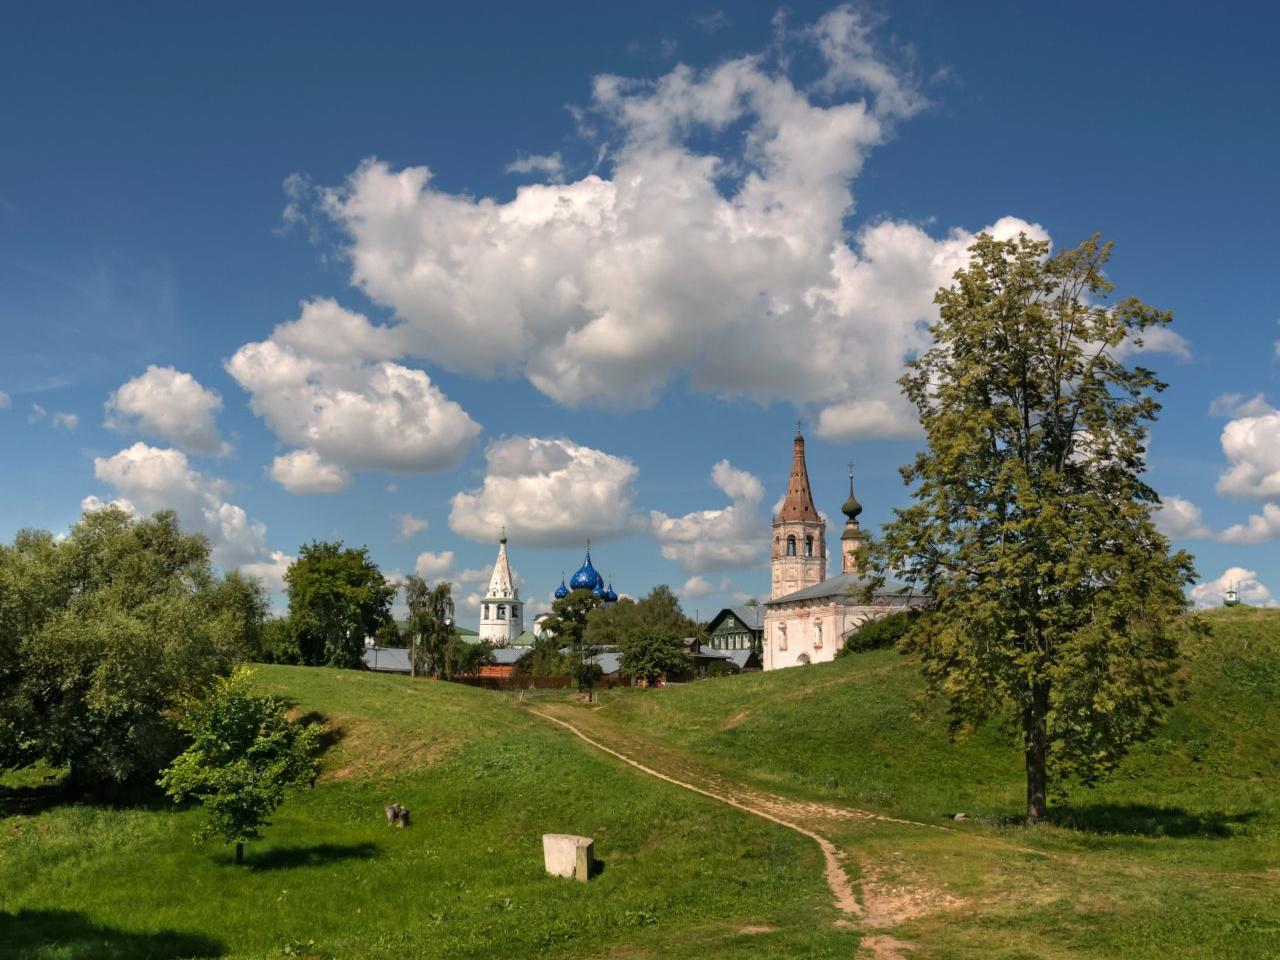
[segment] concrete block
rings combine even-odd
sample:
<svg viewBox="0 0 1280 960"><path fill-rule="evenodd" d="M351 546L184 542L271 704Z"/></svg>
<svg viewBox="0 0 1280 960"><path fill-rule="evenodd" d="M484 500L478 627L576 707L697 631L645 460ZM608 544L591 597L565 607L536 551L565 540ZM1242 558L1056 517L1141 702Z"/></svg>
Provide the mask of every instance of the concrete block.
<svg viewBox="0 0 1280 960"><path fill-rule="evenodd" d="M563 834L543 834L544 865L547 872L555 876L573 878L586 883L590 876L594 859L594 847L592 838Z"/></svg>

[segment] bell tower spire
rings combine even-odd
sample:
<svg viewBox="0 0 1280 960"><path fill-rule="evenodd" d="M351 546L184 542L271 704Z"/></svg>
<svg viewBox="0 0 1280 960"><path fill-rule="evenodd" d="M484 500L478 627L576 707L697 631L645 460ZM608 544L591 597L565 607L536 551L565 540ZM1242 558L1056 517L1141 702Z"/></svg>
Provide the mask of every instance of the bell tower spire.
<svg viewBox="0 0 1280 960"><path fill-rule="evenodd" d="M826 580L825 523L814 506L807 469L804 438L798 422L793 444L793 455L786 497L773 522L773 536L771 552L772 584L771 595L774 599Z"/></svg>

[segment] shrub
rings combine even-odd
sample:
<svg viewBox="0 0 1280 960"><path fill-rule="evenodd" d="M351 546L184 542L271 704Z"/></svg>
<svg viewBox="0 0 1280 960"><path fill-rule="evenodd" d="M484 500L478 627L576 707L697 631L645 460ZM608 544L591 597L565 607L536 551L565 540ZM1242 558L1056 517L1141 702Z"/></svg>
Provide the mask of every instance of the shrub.
<svg viewBox="0 0 1280 960"><path fill-rule="evenodd" d="M866 622L855 632L848 636L842 649L837 654L837 658L853 653L894 647L905 634L916 615L913 611L903 610Z"/></svg>

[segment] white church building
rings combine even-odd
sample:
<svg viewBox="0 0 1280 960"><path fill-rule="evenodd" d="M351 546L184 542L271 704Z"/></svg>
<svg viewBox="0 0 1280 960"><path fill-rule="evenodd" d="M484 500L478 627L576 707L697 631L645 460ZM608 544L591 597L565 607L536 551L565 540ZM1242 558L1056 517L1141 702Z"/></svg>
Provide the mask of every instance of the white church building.
<svg viewBox="0 0 1280 960"><path fill-rule="evenodd" d="M504 533L500 540L496 561L487 591L481 602L481 616L479 626L479 640L500 647L512 645L523 632L523 605L512 576L507 554L507 538Z"/></svg>
<svg viewBox="0 0 1280 960"><path fill-rule="evenodd" d="M826 523L813 505L807 468L803 435L797 430L786 498L773 520L771 552L771 598L764 602L763 669L767 670L830 661L843 646L848 636L868 621L908 607L921 605L926 599L903 585L887 580L869 599L863 597L868 580L863 571L864 533L857 522L863 508L854 495L851 465L849 498L841 508L847 519L841 538L841 573L827 577Z"/></svg>

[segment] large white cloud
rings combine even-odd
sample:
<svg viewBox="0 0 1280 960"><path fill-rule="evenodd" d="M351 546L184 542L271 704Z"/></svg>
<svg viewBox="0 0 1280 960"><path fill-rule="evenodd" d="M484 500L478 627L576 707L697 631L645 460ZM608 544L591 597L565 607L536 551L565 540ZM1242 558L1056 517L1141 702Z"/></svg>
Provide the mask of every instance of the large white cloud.
<svg viewBox="0 0 1280 960"><path fill-rule="evenodd" d="M211 541L214 563L224 567L238 566L265 578L272 587L279 588L279 579L291 559L267 546L265 524L248 517L243 508L226 500L229 488L224 480L204 473L192 467L185 453L174 448L157 448L139 441L109 457L97 457L94 462L95 477L111 485L132 511L147 514L170 508L177 513L184 528L205 534ZM105 505L98 497L90 497L82 504L87 510Z"/></svg>
<svg viewBox="0 0 1280 960"><path fill-rule="evenodd" d="M1196 607L1205 608L1221 606L1224 594L1230 587L1238 591L1239 599L1246 603L1263 606L1270 606L1274 604L1270 590L1260 582L1255 571L1239 567L1229 567L1219 578L1197 584L1190 590L1190 596Z"/></svg>
<svg viewBox="0 0 1280 960"><path fill-rule="evenodd" d="M274 458L268 472L269 476L290 493L303 495L337 493L346 489L350 481L349 473L338 465L327 461L311 449L300 449Z"/></svg>
<svg viewBox="0 0 1280 960"><path fill-rule="evenodd" d="M106 425L112 429L135 432L164 439L189 452L209 454L226 453L229 449L220 436L215 418L224 405L217 391L203 387L191 374L168 367L149 365L144 373L122 384L106 401Z"/></svg>
<svg viewBox="0 0 1280 960"><path fill-rule="evenodd" d="M448 524L455 533L482 542L495 541L504 526L514 542L534 547L579 545L587 538L604 540L629 534L638 526L633 510L636 467L630 460L563 439L514 436L491 442L485 452L487 465L482 487L454 495Z"/></svg>
<svg viewBox="0 0 1280 960"><path fill-rule="evenodd" d="M297 320L278 326L268 340L243 345L226 364L228 372L250 393L252 407L284 443L301 449L273 467L272 476L298 492L333 492L345 487L345 471L366 469L408 473L445 469L460 462L480 428L458 404L448 399L423 371L392 362L400 353L398 334L372 324L363 316L326 299L305 302ZM302 480L290 487L288 479L302 473Z"/></svg>
<svg viewBox="0 0 1280 960"><path fill-rule="evenodd" d="M674 518L656 510L650 512L650 524L663 556L680 564L684 569L698 573L751 567L759 562L768 544L768 532L759 508L764 495L763 485L754 475L734 467L728 460L722 460L713 467L710 482L733 500L729 506L693 512Z"/></svg>
<svg viewBox="0 0 1280 960"><path fill-rule="evenodd" d="M1250 544L1265 542L1280 537L1280 505L1265 502L1262 507L1262 512L1250 515L1245 523L1231 526L1222 532L1219 539L1227 543Z"/></svg>
<svg viewBox="0 0 1280 960"><path fill-rule="evenodd" d="M1221 445L1227 460L1227 466L1217 482L1217 491L1237 498L1268 500L1280 500L1280 411L1273 409L1261 410L1256 402L1250 401L1251 415L1239 416L1225 424L1221 437Z"/></svg>
<svg viewBox="0 0 1280 960"><path fill-rule="evenodd" d="M1210 536L1210 530L1204 521L1201 509L1191 501L1179 496L1165 496L1154 513L1154 518L1157 529L1171 539L1198 539Z"/></svg>
<svg viewBox="0 0 1280 960"><path fill-rule="evenodd" d="M341 186L323 192L322 206L347 237L354 283L398 316L395 333L406 352L475 376L520 375L563 405L644 406L677 376L697 391L769 403L782 400L816 412L819 433L831 439L910 434L916 421L896 387L904 359L927 343L926 325L936 316L932 295L965 261L972 234L954 229L938 239L912 223L876 222L849 236L845 220L855 207L851 186L870 150L925 103L910 75L874 46L866 19L844 6L784 40L785 51L740 57L705 70L679 65L655 82L597 76L583 124L599 133L605 169L572 182L526 184L507 202L437 189L429 169L366 161ZM795 85L786 68L793 53L817 58L821 78L810 90ZM1045 232L1021 220L1006 217L991 228L1002 235Z"/></svg>

